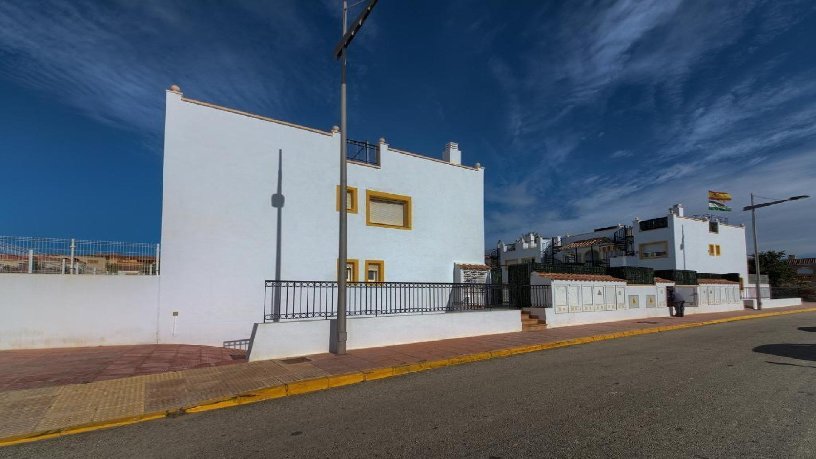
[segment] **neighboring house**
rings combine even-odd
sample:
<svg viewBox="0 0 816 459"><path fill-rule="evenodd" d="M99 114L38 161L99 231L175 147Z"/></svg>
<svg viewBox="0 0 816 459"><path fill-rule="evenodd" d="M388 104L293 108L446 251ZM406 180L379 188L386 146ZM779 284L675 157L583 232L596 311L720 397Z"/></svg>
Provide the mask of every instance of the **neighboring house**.
<svg viewBox="0 0 816 459"><path fill-rule="evenodd" d="M681 203L671 208L666 216L647 220L635 220L632 232L635 252L633 256L611 258L610 266L637 266L650 267L656 270L691 270L700 273L712 273L719 274L738 273L743 286L747 281L747 254L744 225L730 225L724 220L709 216L701 216L686 217Z"/></svg>
<svg viewBox="0 0 816 459"><path fill-rule="evenodd" d="M483 168L464 164L457 143L447 143L441 160L393 148L383 138L377 143L349 142L348 198L339 197L339 157L341 136L337 128L327 131L301 126L186 98L177 87L168 90L165 127L159 341L218 344L227 340L248 338L254 322L263 322L264 280L335 281L338 274L338 210L344 201L348 210L348 265L343 268L350 282L410 281L415 282L451 282L464 278L455 274L457 262L484 267Z"/></svg>
<svg viewBox="0 0 816 459"><path fill-rule="evenodd" d="M589 233L574 235L566 235L556 239L560 244L555 244L555 259L567 263L579 263L601 265L609 265L609 261L612 257L623 256L631 252L632 228L627 226L620 224L596 229Z"/></svg>
<svg viewBox="0 0 816 459"><path fill-rule="evenodd" d="M531 232L520 237L517 241L507 244L500 240L497 245L498 265L503 266L528 263L533 262L540 263L554 241L550 238L543 237L536 233Z"/></svg>
<svg viewBox="0 0 816 459"><path fill-rule="evenodd" d="M619 224L575 235L565 235L552 238L533 237L533 232L512 244L498 243L498 250L502 266L531 262L545 262L551 259L566 263L615 267L624 266L647 267L657 270L690 270L702 273L725 274L738 273L743 286L747 281L745 230L743 226L730 225L723 219L710 216L700 216L686 217L681 203L670 208L666 216L645 220L635 220L632 226Z"/></svg>
<svg viewBox="0 0 816 459"><path fill-rule="evenodd" d="M812 283L816 281L816 258L798 258L794 255L788 255L787 263L795 269L797 277L801 280Z"/></svg>

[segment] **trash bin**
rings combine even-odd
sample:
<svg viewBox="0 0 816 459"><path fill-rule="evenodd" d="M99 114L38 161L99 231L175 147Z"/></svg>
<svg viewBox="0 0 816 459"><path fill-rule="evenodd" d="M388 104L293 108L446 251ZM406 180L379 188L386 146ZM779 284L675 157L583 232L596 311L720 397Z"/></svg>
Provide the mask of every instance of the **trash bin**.
<svg viewBox="0 0 816 459"><path fill-rule="evenodd" d="M675 305L675 317L683 317L684 315L684 310L685 306L684 305L685 301L676 301L674 307Z"/></svg>

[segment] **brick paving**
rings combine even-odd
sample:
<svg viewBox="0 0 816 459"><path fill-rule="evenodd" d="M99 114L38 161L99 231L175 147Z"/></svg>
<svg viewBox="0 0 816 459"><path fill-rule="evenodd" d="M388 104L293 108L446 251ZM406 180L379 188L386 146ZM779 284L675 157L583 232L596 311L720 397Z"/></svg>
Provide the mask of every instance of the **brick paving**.
<svg viewBox="0 0 816 459"><path fill-rule="evenodd" d="M134 345L132 346L117 346L0 351L0 392L14 390L87 383L127 377L246 362L245 351L206 346L186 345Z"/></svg>
<svg viewBox="0 0 816 459"><path fill-rule="evenodd" d="M0 417L0 439L166 411L173 411L262 389L309 379L442 359L488 351L497 351L523 345L543 344L602 334L752 315L764 312L793 311L816 308L816 303L806 303L798 307L780 308L767 311L745 311L688 315L683 318L654 318L473 337L349 351L348 355L317 354L300 358L235 364L231 356L235 351L197 346L127 346L78 350L24 351L0 351L0 375L8 379L0 396L0 412L15 414ZM57 362L52 370L47 369L47 360ZM14 391L15 384L28 388ZM26 369L26 363L33 365L33 369ZM207 367L194 368L186 365Z"/></svg>

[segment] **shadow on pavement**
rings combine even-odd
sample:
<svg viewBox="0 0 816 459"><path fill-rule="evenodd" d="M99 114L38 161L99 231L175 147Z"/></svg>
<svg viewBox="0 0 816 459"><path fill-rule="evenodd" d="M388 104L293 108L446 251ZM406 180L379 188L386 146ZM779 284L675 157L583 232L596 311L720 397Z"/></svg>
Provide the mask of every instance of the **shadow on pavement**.
<svg viewBox="0 0 816 459"><path fill-rule="evenodd" d="M798 327L798 330L808 332L816 332L816 327Z"/></svg>
<svg viewBox="0 0 816 459"><path fill-rule="evenodd" d="M776 362L770 361L766 361L766 363L777 365L786 366L793 366L805 368L812 368L816 369L816 366L804 365L796 364L792 363Z"/></svg>
<svg viewBox="0 0 816 459"><path fill-rule="evenodd" d="M769 344L755 347L752 351L759 353L768 354L777 356L809 361L816 361L816 344Z"/></svg>

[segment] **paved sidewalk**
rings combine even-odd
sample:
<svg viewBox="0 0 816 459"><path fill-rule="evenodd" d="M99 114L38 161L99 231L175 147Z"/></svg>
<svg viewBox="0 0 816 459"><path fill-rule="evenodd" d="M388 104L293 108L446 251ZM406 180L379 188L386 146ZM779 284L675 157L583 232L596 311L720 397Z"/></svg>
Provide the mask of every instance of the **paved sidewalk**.
<svg viewBox="0 0 816 459"><path fill-rule="evenodd" d="M250 401L289 395L440 366L510 354L512 349L524 351L610 338L627 333L648 332L658 327L691 326L709 321L797 311L816 311L816 303L806 303L801 306L760 311L745 310L737 312L689 315L683 318L656 318L447 340L350 351L347 355L318 354L299 358L228 365L168 372L77 384L0 392L0 412L12 414L0 417L0 440L50 434L84 426L134 422L143 419L203 410L218 406L228 406Z"/></svg>
<svg viewBox="0 0 816 459"><path fill-rule="evenodd" d="M0 351L0 392L11 390L28 389L73 384L80 384L150 374L246 362L245 351L208 346L188 345L130 345L118 346L42 349Z"/></svg>

